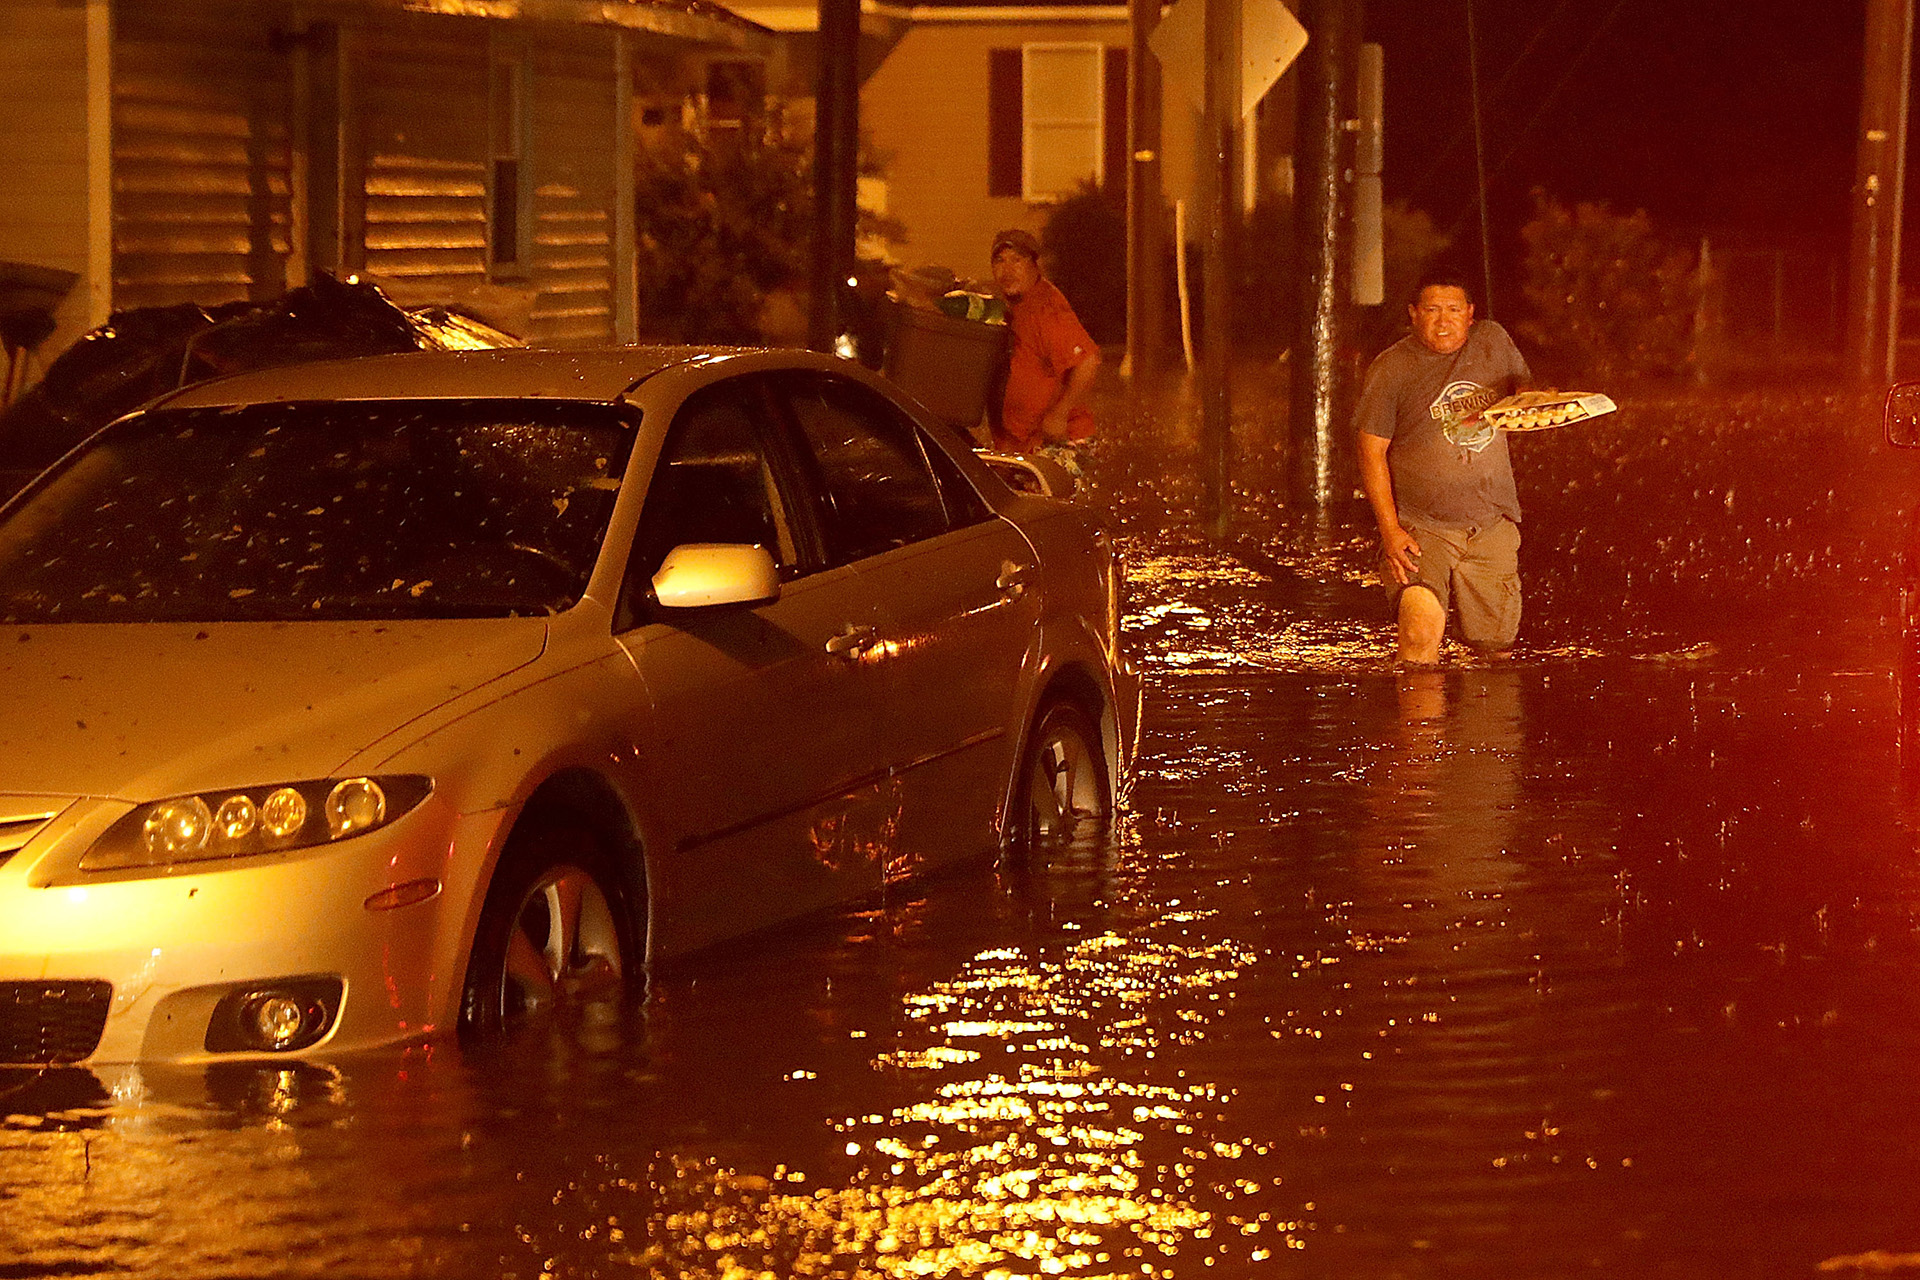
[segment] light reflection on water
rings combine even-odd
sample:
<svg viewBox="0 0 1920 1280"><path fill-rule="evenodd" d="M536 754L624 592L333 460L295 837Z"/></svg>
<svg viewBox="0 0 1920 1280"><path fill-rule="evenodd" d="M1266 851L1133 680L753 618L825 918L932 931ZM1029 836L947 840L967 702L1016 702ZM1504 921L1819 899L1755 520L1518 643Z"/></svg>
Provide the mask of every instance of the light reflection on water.
<svg viewBox="0 0 1920 1280"><path fill-rule="evenodd" d="M966 871L658 975L636 1014L579 1040L521 1042L472 1060L448 1050L314 1066L0 1080L0 1275L816 1276L1785 1277L1898 1270L1920 1244L1920 851L1894 774L1886 561L1899 520L1872 519L1825 497L1851 456L1837 411L1787 429L1748 415L1740 442L1710 422L1705 453L1658 453L1642 424L1623 424L1610 460L1581 438L1529 440L1530 546L1539 568L1522 662L1396 673L1357 540L1296 544L1282 531L1219 551L1150 527L1134 535L1131 631L1150 672L1149 734L1129 809L1108 840L1057 851L1031 867ZM1737 588L1724 610L1701 610L1702 582ZM1769 471L1708 484L1702 463Z"/></svg>

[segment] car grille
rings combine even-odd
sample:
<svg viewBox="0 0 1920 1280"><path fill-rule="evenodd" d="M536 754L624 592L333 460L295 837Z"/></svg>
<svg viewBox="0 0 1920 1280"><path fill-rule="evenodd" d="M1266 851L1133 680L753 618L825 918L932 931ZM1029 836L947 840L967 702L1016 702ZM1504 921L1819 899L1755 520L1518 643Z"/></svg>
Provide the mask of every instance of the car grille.
<svg viewBox="0 0 1920 1280"><path fill-rule="evenodd" d="M35 982L0 981L0 1063L23 1065L46 1065L78 1062L90 1055L99 1043L111 1002L112 984L102 981Z"/></svg>
<svg viewBox="0 0 1920 1280"><path fill-rule="evenodd" d="M27 844L57 814L53 813L37 813L26 815L0 814L0 864L4 864L12 855Z"/></svg>

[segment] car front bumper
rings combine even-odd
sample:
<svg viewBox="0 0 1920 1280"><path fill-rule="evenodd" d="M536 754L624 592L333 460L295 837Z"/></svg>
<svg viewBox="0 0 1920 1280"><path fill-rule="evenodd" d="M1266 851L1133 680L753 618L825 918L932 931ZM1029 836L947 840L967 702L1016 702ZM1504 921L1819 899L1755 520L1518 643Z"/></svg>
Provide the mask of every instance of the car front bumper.
<svg viewBox="0 0 1920 1280"><path fill-rule="evenodd" d="M337 987L339 995L326 1029L300 1053L366 1048L426 1036L450 1023L457 1009L480 856L462 856L462 849L485 850L497 825L497 814L455 817L430 801L397 823L350 840L297 854L189 864L173 873L131 878L124 873L79 873L78 855L126 806L76 801L25 848L0 864L0 1063L32 1065L204 1060L273 1054L262 1048L208 1049L209 1028L222 1000L298 980Z"/></svg>

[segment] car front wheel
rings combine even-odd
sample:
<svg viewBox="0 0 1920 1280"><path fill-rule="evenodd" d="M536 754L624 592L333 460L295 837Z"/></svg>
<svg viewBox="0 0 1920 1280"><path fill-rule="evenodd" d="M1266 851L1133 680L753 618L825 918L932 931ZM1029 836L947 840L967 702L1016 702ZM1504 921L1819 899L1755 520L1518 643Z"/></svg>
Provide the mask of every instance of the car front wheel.
<svg viewBox="0 0 1920 1280"><path fill-rule="evenodd" d="M575 1019L588 1009L619 1001L636 957L622 913L621 885L599 840L581 828L559 824L515 835L488 892L466 976L460 1019L461 1034L486 1039L537 1019Z"/></svg>
<svg viewBox="0 0 1920 1280"><path fill-rule="evenodd" d="M1085 713L1070 703L1060 702L1049 706L1030 735L1016 783L1012 846L1016 854L1025 854L1038 845L1068 840L1085 828L1105 822L1111 807L1111 794L1104 755L1100 750L1098 733Z"/></svg>

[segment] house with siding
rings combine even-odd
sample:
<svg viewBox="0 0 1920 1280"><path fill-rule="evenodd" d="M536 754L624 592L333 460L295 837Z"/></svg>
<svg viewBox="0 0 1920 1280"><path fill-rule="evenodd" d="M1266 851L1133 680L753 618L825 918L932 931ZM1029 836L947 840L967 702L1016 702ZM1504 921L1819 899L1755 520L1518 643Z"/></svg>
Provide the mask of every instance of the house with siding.
<svg viewBox="0 0 1920 1280"><path fill-rule="evenodd" d="M678 118L716 64L760 63L778 53L768 32L707 0L9 0L0 6L0 93L9 124L0 133L0 261L71 270L79 279L56 312L57 331L38 351L43 362L117 308L272 299L323 270L374 277L406 302L467 302L540 344L633 340L641 329L634 311L634 149L650 122Z"/></svg>
<svg viewBox="0 0 1920 1280"><path fill-rule="evenodd" d="M1006 226L1040 231L1052 206L1091 180L1123 191L1129 155L1127 98L1129 31L1126 5L1065 0L979 4L942 0L906 5L863 0L860 110L863 141L884 172L863 183L862 201L904 225L906 239L893 251L902 266L946 265L964 275L985 276L991 235ZM1199 120L1190 88L1163 74L1157 59L1144 69L1162 104L1160 134L1142 145L1159 159L1163 193L1168 202L1192 199ZM1271 193L1291 194L1292 76L1263 99L1253 128L1246 130L1244 205ZM735 0L731 8L792 42L779 92L803 101L815 92L817 7L785 0Z"/></svg>

